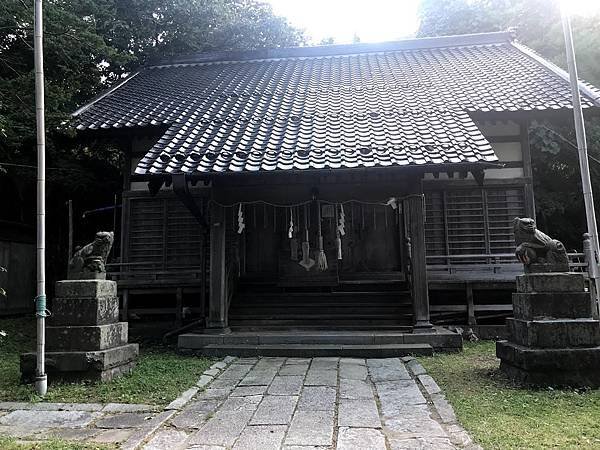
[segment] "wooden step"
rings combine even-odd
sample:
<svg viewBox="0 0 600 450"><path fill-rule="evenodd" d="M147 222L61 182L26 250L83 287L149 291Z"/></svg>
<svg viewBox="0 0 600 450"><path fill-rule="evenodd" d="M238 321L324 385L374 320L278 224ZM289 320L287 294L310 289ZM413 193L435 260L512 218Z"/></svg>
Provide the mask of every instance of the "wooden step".
<svg viewBox="0 0 600 450"><path fill-rule="evenodd" d="M211 357L236 356L244 357L253 356L272 356L305 357L339 356L369 358L382 358L415 355L429 356L433 354L433 347L428 344L383 344L379 345L325 344L270 344L256 345L240 344L236 345L228 344L210 344L194 351L200 354Z"/></svg>

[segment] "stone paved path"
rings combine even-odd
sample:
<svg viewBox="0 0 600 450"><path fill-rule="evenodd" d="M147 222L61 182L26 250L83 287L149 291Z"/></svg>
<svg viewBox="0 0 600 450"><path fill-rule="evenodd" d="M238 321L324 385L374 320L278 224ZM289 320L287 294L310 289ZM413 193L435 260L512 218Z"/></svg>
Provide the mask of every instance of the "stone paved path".
<svg viewBox="0 0 600 450"><path fill-rule="evenodd" d="M50 438L119 444L122 449L166 450L177 449L215 450L234 449L260 450L357 449L435 449L478 448L456 421L452 408L446 401L435 382L414 358L365 359L345 358L228 358L215 364L203 374L196 386L188 390L163 410L144 405L54 404L0 403L0 433L28 440L41 440Z"/></svg>
<svg viewBox="0 0 600 450"><path fill-rule="evenodd" d="M196 395L146 441L144 450L171 449L220 450L225 449L267 450L271 449L306 450L313 448L333 449L435 449L476 448L468 435L457 423L451 407L445 400L435 382L414 358L368 359L341 358L239 358L217 375L205 390Z"/></svg>

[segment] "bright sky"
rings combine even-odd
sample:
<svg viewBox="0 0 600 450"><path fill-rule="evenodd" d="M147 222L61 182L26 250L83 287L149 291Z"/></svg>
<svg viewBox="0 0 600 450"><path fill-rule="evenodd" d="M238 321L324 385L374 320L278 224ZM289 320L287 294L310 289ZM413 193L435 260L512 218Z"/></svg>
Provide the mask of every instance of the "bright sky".
<svg viewBox="0 0 600 450"><path fill-rule="evenodd" d="M372 42L391 41L413 36L418 27L417 11L419 0L267 0L273 7L276 13L285 17L296 27L305 29L311 40L311 44L317 44L323 39L333 37L336 43L347 43L352 42L354 35L358 36L361 42ZM600 11L600 0L563 0L568 7L576 14L589 14L594 11Z"/></svg>

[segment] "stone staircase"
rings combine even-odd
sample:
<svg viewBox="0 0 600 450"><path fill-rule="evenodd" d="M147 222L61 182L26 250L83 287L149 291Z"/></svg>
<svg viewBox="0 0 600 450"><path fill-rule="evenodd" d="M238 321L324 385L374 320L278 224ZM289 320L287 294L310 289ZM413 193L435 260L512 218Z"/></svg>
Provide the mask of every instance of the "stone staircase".
<svg viewBox="0 0 600 450"><path fill-rule="evenodd" d="M331 287L279 287L274 284L262 284L244 283L240 285L230 307L229 322L231 329L239 331L257 330L295 329L362 330L382 329L404 331L409 330L412 324L412 302L407 285L403 282L383 283L346 283Z"/></svg>
<svg viewBox="0 0 600 450"><path fill-rule="evenodd" d="M392 282L384 283L345 283L332 287L280 287L274 284L244 283L240 287L230 306L229 319L231 334L208 334L201 331L179 335L178 347L182 350L209 356L280 356L303 357L329 356L376 357L391 357L411 355L429 355L435 351L457 351L462 349L462 337L445 329L436 327L425 333L412 333L412 299L405 283Z"/></svg>

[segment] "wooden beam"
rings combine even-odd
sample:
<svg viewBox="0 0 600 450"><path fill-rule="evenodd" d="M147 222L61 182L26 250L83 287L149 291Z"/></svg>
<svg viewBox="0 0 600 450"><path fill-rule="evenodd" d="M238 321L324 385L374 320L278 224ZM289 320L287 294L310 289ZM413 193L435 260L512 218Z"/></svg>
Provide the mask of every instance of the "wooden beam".
<svg viewBox="0 0 600 450"><path fill-rule="evenodd" d="M225 208L212 202L211 209L210 238L210 283L209 306L207 325L207 332L224 333L230 332L228 325L228 313L226 293L226 240L225 217Z"/></svg>
<svg viewBox="0 0 600 450"><path fill-rule="evenodd" d="M408 214L408 229L411 240L411 265L412 287L414 318L415 323L414 328L416 332L429 330L432 326L430 322L430 318L427 275L425 241L424 194L413 194L404 201L405 205L405 210Z"/></svg>
<svg viewBox="0 0 600 450"><path fill-rule="evenodd" d="M521 145L523 161L523 166L524 176L528 178L529 182L525 184L525 210L527 217L533 218L535 220L536 216L535 211L535 205L533 185L532 176L533 176L530 144L528 131L529 127L529 121L523 121L520 123L521 135Z"/></svg>

